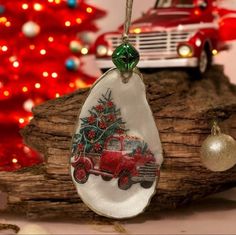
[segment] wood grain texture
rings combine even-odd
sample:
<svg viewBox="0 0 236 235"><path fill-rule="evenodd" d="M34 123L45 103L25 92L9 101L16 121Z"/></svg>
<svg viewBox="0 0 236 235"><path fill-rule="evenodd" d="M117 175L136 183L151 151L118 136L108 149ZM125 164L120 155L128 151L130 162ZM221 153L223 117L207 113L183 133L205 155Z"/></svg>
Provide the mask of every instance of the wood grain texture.
<svg viewBox="0 0 236 235"><path fill-rule="evenodd" d="M210 122L215 115L221 120L220 125L223 131L236 138L236 86L232 85L224 74L221 66L214 66L202 80L191 80L189 75L182 71L160 71L153 74L145 75L144 81L146 85L148 99L158 127L164 151L164 163L162 168L160 181L157 189L157 193L152 200L147 212L153 213L164 208L175 208L214 193L228 189L236 185L236 167L224 173L213 173L204 168L200 161L199 152L202 142L210 132ZM43 165L13 173L0 172L0 190L8 194L8 203L5 211L22 213L31 218L48 218L65 216L69 218L73 217L79 219L90 218L94 217L94 213L89 210L79 198L69 175L69 167L70 143L79 111L88 94L88 90L84 89L54 100L49 101L33 109L34 118L29 125L22 130L22 134L27 144L43 154L45 161Z"/></svg>

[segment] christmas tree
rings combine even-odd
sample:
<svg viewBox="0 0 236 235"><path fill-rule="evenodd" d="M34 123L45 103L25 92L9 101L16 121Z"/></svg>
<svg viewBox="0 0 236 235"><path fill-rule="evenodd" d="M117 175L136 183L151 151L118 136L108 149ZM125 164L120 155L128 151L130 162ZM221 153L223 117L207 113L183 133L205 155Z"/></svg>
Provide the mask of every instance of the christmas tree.
<svg viewBox="0 0 236 235"><path fill-rule="evenodd" d="M90 116L81 119L81 128L79 133L74 136L73 145L73 153L79 152L83 152L87 153L92 152L97 153L101 153L105 142L107 138L116 134L122 134L128 132L125 128L125 123L122 119L120 109L117 108L112 99L111 92L109 88L106 93L102 95L102 97L98 100L98 104L89 110Z"/></svg>
<svg viewBox="0 0 236 235"><path fill-rule="evenodd" d="M81 64L80 57L92 52L92 45L91 32L98 30L93 21L105 15L105 12L87 4L85 1L73 0L20 0L14 1L0 0L0 28L1 32L0 47L0 124L1 134L0 170L14 170L40 162L41 158L35 153L21 143L21 139L18 133L20 128L28 123L31 118L31 111L32 107L48 99L58 97L63 94L71 92L78 88L88 86L96 79L85 74L81 69Z"/></svg>

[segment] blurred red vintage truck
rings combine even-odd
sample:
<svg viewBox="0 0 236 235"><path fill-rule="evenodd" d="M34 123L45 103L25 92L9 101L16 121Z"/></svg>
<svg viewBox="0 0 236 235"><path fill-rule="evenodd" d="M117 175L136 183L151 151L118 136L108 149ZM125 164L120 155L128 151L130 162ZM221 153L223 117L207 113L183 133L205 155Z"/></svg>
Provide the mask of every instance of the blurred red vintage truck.
<svg viewBox="0 0 236 235"><path fill-rule="evenodd" d="M130 42L140 52L140 61L138 65L139 68L186 67L190 67L196 72L202 74L211 66L214 55L221 51L229 48L227 41L236 39L236 15L234 10L220 8L219 3L223 1L207 0L157 0L155 6L149 10L140 18L134 21L130 30ZM106 70L112 67L111 55L116 47L121 44L121 35L123 31L122 25L116 32L109 32L102 35L97 39L95 44L96 52L96 59L98 66L101 70Z"/></svg>

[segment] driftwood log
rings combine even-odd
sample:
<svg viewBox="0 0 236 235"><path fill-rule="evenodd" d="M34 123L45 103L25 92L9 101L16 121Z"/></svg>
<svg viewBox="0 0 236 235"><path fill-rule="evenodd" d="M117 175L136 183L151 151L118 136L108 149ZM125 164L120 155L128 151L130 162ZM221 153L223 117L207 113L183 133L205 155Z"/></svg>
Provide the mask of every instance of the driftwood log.
<svg viewBox="0 0 236 235"><path fill-rule="evenodd" d="M218 116L222 130L236 138L236 86L232 85L224 74L223 67L215 66L200 80L192 80L190 75L185 72L168 70L146 75L144 80L147 88L147 96L154 115L164 149L164 162L161 173L161 178L155 195L148 209L152 214L156 211L165 208L175 208L220 191L226 190L236 185L236 168L222 173L214 173L204 168L200 161L199 152L202 141L210 134L210 125L212 118ZM49 101L33 109L34 118L27 127L22 130L22 134L27 144L43 154L45 161L43 165L13 173L0 172L0 190L7 195L7 205L3 210L9 212L20 212L31 218L44 218L62 216L80 218L84 219L95 216L79 198L69 175L68 164L70 143L79 110L88 94L88 90L84 89L54 100Z"/></svg>

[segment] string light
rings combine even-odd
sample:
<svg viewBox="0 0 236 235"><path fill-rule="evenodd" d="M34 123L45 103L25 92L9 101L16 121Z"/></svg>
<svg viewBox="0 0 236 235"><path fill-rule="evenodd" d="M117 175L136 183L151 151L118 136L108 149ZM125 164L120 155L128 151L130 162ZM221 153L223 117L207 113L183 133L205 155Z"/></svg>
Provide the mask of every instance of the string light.
<svg viewBox="0 0 236 235"><path fill-rule="evenodd" d="M41 84L39 83L35 83L35 88L37 89L41 88Z"/></svg>
<svg viewBox="0 0 236 235"><path fill-rule="evenodd" d="M44 71L46 72L43 72L43 77L48 77L49 73L48 75L48 72Z"/></svg>
<svg viewBox="0 0 236 235"><path fill-rule="evenodd" d="M57 93L55 95L56 98L60 97L60 95L61 94Z"/></svg>
<svg viewBox="0 0 236 235"><path fill-rule="evenodd" d="M4 96L8 97L10 94L10 92L6 90L3 92Z"/></svg>
<svg viewBox="0 0 236 235"><path fill-rule="evenodd" d="M11 26L11 22L9 21L8 20L5 24L6 27L10 27Z"/></svg>
<svg viewBox="0 0 236 235"><path fill-rule="evenodd" d="M28 89L25 85L22 89L22 93L23 91L24 93L28 91Z"/></svg>
<svg viewBox="0 0 236 235"><path fill-rule="evenodd" d="M22 124L25 122L24 118L19 118L19 123Z"/></svg>
<svg viewBox="0 0 236 235"><path fill-rule="evenodd" d="M59 75L55 72L53 72L52 75L53 78L57 78L58 76Z"/></svg>
<svg viewBox="0 0 236 235"><path fill-rule="evenodd" d="M19 66L19 62L18 61L14 61L13 63L13 67L18 68Z"/></svg>
<svg viewBox="0 0 236 235"><path fill-rule="evenodd" d="M12 163L16 164L17 162L18 164L18 159L14 158L12 159Z"/></svg>
<svg viewBox="0 0 236 235"><path fill-rule="evenodd" d="M13 63L15 60L16 62L16 56L11 56L9 59L9 61Z"/></svg>
<svg viewBox="0 0 236 235"><path fill-rule="evenodd" d="M35 3L34 6L34 10L39 11L41 11L43 7L42 6L41 4L37 3Z"/></svg>
<svg viewBox="0 0 236 235"><path fill-rule="evenodd" d="M65 24L66 27L70 27L71 26L71 22L70 21L66 21Z"/></svg>
<svg viewBox="0 0 236 235"><path fill-rule="evenodd" d="M35 49L35 45L32 44L28 47L32 50L34 50Z"/></svg>
<svg viewBox="0 0 236 235"><path fill-rule="evenodd" d="M50 36L49 38L48 36L48 41L51 42L55 41L54 40L54 38Z"/></svg>
<svg viewBox="0 0 236 235"><path fill-rule="evenodd" d="M88 12L86 13L92 13L93 9L91 7L87 7L86 11Z"/></svg>
<svg viewBox="0 0 236 235"><path fill-rule="evenodd" d="M81 18L77 18L76 21L76 23L81 24L82 23L82 19Z"/></svg>
<svg viewBox="0 0 236 235"><path fill-rule="evenodd" d="M5 52L8 50L8 47L4 45L4 46L1 47L1 49L4 53Z"/></svg>
<svg viewBox="0 0 236 235"><path fill-rule="evenodd" d="M0 23L6 23L7 22L7 18L5 17L0 17Z"/></svg>
<svg viewBox="0 0 236 235"><path fill-rule="evenodd" d="M27 10L29 6L27 5L29 4L24 3L23 5L22 3L22 8L23 10Z"/></svg>
<svg viewBox="0 0 236 235"><path fill-rule="evenodd" d="M41 49L40 52L41 55L45 55L46 54L46 50L45 49Z"/></svg>
<svg viewBox="0 0 236 235"><path fill-rule="evenodd" d="M61 2L61 0L55 0L56 5L57 4L60 4Z"/></svg>

